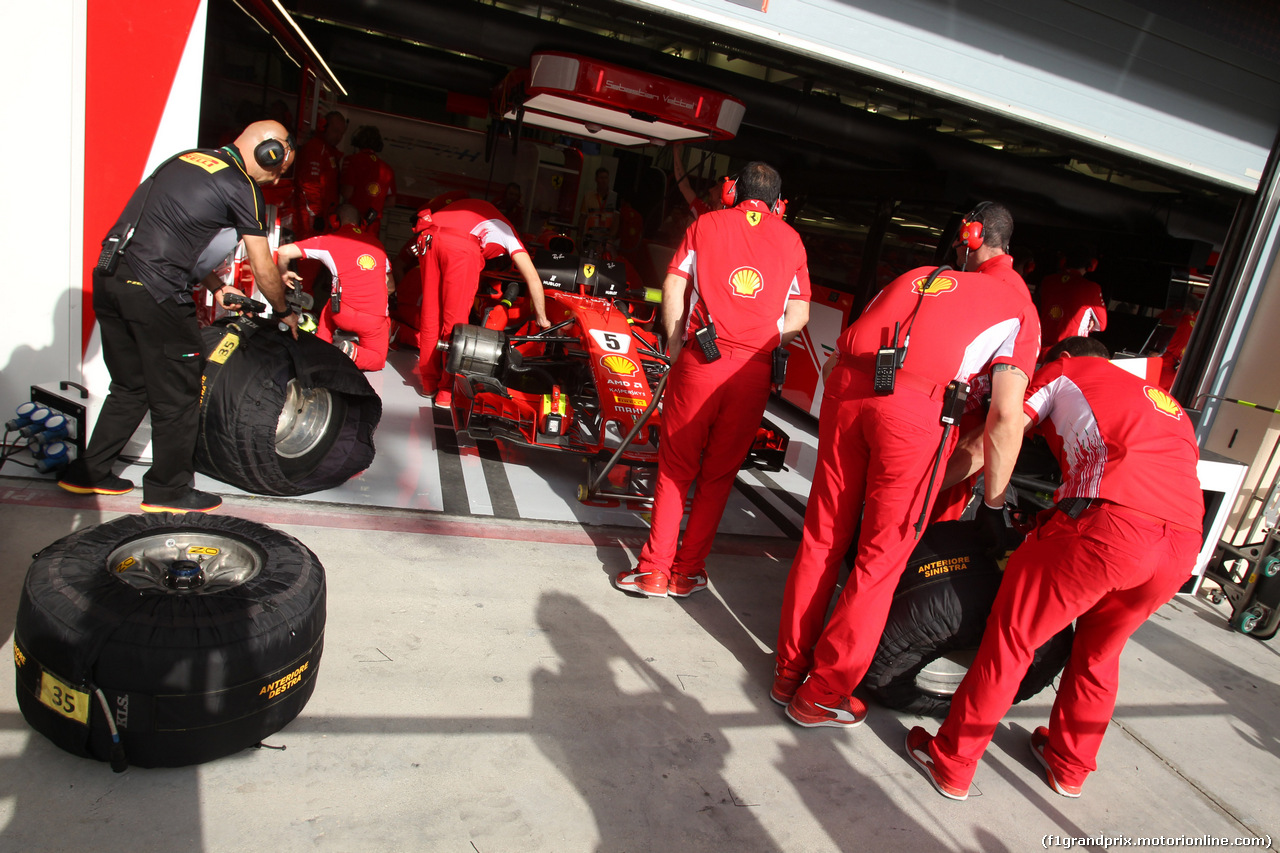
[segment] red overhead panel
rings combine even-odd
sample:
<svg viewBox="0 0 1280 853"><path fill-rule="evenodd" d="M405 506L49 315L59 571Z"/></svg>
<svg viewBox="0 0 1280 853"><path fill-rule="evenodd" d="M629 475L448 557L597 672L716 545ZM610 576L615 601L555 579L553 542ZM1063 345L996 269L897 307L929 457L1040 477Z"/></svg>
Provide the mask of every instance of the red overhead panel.
<svg viewBox="0 0 1280 853"><path fill-rule="evenodd" d="M529 71L517 71L504 83L499 97L501 114L506 118L514 119L522 106L524 123L621 146L670 143L704 139L721 140L735 137L745 111L743 103L725 94L666 78L575 55L555 52L534 53Z"/></svg>

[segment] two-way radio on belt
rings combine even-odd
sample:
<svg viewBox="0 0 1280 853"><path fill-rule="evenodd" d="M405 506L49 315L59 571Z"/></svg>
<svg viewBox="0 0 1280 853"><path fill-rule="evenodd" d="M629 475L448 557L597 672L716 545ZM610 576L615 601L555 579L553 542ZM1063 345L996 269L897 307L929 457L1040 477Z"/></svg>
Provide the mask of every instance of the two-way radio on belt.
<svg viewBox="0 0 1280 853"><path fill-rule="evenodd" d="M930 286L941 273L953 269L948 265L940 265L921 284L917 301L910 318L902 346L898 347L900 323L895 323L893 347L882 348L877 352L875 374L873 378L876 393L893 393L896 377L896 371L904 365L913 327ZM958 423L966 405L969 388L968 383L953 378L946 387L940 419L944 428L926 490L920 516L915 525L916 539L920 537L926 520L930 498L951 428Z"/></svg>

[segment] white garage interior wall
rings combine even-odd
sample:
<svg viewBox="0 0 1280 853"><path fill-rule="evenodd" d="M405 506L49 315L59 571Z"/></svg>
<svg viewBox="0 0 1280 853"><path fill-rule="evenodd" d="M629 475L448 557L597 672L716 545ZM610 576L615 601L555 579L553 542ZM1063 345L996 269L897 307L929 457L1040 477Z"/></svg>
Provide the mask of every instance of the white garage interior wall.
<svg viewBox="0 0 1280 853"><path fill-rule="evenodd" d="M0 162L6 163L6 203L0 206L0 256L4 262L0 293L0 419L7 420L35 383L79 378L81 292L80 281L83 192L84 87L87 0L49 0L41 4L7 3L0 35L0 79L6 81L0 98L9 125L0 137Z"/></svg>

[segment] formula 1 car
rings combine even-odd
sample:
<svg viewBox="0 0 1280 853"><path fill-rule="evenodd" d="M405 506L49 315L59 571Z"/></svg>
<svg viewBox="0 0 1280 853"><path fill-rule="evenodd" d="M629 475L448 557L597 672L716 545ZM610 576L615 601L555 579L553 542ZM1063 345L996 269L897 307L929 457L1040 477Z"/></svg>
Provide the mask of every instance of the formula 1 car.
<svg viewBox="0 0 1280 853"><path fill-rule="evenodd" d="M539 329L520 291L520 279L488 272L478 305L478 324L456 326L446 346L446 370L454 376L451 409L455 429L472 438L493 438L519 445L571 452L588 458L588 484L579 488L579 500L596 505L645 504L652 502L652 478L657 461L661 391L670 365L652 327L661 291L629 287L624 263L587 258L547 249L536 252L533 259L545 287L548 330ZM781 471L789 438L779 427L765 419L742 467Z"/></svg>

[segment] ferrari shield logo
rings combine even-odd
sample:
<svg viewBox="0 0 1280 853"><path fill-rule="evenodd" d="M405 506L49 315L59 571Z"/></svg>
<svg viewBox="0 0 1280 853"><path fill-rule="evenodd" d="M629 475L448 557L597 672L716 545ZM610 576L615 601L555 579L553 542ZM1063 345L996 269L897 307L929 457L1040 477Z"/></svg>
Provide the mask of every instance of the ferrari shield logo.
<svg viewBox="0 0 1280 853"><path fill-rule="evenodd" d="M587 263L583 265L583 277L589 279L595 275L595 264Z"/></svg>
<svg viewBox="0 0 1280 853"><path fill-rule="evenodd" d="M729 281L733 295L746 298L754 298L763 287L763 278L759 271L751 267L740 267L731 273Z"/></svg>
<svg viewBox="0 0 1280 853"><path fill-rule="evenodd" d="M1146 396L1152 403L1158 412L1175 419L1181 419L1183 412L1177 402L1166 392L1160 388L1148 385L1143 388Z"/></svg>
<svg viewBox="0 0 1280 853"><path fill-rule="evenodd" d="M912 282L913 293L935 296L955 290L958 286L958 280L942 275L937 276L929 285L927 290L923 289L928 277L927 275L919 278Z"/></svg>
<svg viewBox="0 0 1280 853"><path fill-rule="evenodd" d="M746 217L749 224L754 227L759 224L762 218L761 212L753 210L746 211Z"/></svg>
<svg viewBox="0 0 1280 853"><path fill-rule="evenodd" d="M357 264L360 269L368 271L374 269L376 265L376 259L371 255L366 253L360 255L357 260Z"/></svg>

